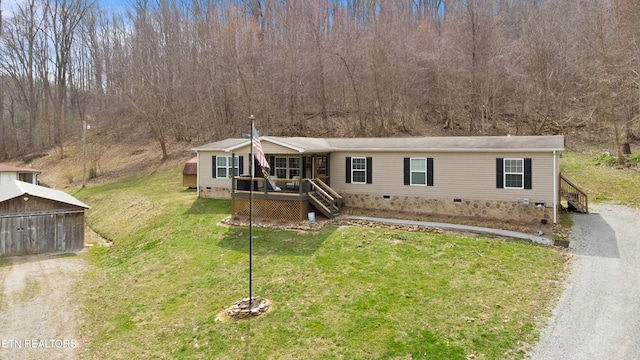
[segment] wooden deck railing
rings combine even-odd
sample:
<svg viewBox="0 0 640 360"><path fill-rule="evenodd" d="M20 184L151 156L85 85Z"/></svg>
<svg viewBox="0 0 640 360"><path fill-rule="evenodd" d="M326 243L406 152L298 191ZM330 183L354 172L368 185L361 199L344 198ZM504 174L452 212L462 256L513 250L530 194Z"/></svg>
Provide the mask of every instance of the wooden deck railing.
<svg viewBox="0 0 640 360"><path fill-rule="evenodd" d="M588 213L588 198L587 194L561 174L560 175L560 193L559 195L563 198L571 205L581 212Z"/></svg>
<svg viewBox="0 0 640 360"><path fill-rule="evenodd" d="M342 204L342 196L320 179L282 179L278 178L273 180L281 190L279 191L274 191L265 178L259 177L249 178L251 177L237 176L232 179L232 197L236 197L245 198L249 196L249 191L253 189L254 194L259 194L263 199L268 198L283 200L307 199L319 210L329 218L333 218L339 214Z"/></svg>
<svg viewBox="0 0 640 360"><path fill-rule="evenodd" d="M284 179L278 178L272 179L274 182L281 190L277 192L271 188L271 186L265 178L261 177L255 177L252 179L249 177L237 176L233 178L232 187L232 193L239 191L247 191L251 190L251 184L253 184L253 192L266 194L270 193L279 194L286 193L303 195L308 191L301 187L302 183L301 179Z"/></svg>
<svg viewBox="0 0 640 360"><path fill-rule="evenodd" d="M343 197L320 179L305 179L305 183L309 184L310 191L309 195L313 203L323 214L329 218L333 218L340 213L339 203L340 203ZM315 191L316 196L310 192Z"/></svg>

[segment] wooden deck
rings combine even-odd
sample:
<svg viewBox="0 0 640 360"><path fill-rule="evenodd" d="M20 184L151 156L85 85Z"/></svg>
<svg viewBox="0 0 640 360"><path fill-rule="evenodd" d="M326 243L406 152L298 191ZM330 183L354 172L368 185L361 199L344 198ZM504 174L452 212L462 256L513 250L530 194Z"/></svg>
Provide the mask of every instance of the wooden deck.
<svg viewBox="0 0 640 360"><path fill-rule="evenodd" d="M253 198L253 215L257 218L292 221L306 221L309 211L318 210L330 219L340 214L339 202L341 203L341 196L320 179L273 179L281 190L274 191L264 178L235 177L232 189L232 212L233 216L249 217L251 211L249 203ZM253 182L253 189L250 188Z"/></svg>

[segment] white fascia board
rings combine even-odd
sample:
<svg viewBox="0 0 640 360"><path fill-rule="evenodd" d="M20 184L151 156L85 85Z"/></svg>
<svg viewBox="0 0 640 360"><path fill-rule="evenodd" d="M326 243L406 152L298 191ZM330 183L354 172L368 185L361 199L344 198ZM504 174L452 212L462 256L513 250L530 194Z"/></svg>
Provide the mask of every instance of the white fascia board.
<svg viewBox="0 0 640 360"><path fill-rule="evenodd" d="M251 139L249 139L241 143L237 144L233 146L222 149L224 151L228 153L228 152L232 152L237 149L248 145L251 145Z"/></svg>
<svg viewBox="0 0 640 360"><path fill-rule="evenodd" d="M544 153L556 151L564 151L564 148L552 149L554 148L544 149L537 148L529 149L507 149L503 148L497 149L483 149L471 148L467 149L463 148L456 149L444 148L395 148L391 149L387 148L336 148L332 151L341 152L447 152L451 153L456 152L463 152L500 153L528 152L537 153Z"/></svg>
<svg viewBox="0 0 640 360"><path fill-rule="evenodd" d="M264 140L268 141L277 145L285 147L295 151L298 151L300 153L304 153L306 150L302 148L277 140L267 136L263 137L261 135L260 139L261 143Z"/></svg>

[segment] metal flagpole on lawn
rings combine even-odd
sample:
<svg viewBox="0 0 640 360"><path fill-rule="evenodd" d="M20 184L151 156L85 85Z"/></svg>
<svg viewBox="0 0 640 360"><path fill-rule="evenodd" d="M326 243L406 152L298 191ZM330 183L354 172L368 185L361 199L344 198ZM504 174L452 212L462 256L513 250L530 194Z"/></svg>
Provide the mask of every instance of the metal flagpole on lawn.
<svg viewBox="0 0 640 360"><path fill-rule="evenodd" d="M249 309L252 310L252 234L253 212L253 188L255 171L254 170L254 156L253 152L254 140L254 135L253 131L254 127L254 116L250 115L251 126L250 133L251 142L250 159L250 181L249 185L250 189L250 201L249 205L250 209L249 236Z"/></svg>

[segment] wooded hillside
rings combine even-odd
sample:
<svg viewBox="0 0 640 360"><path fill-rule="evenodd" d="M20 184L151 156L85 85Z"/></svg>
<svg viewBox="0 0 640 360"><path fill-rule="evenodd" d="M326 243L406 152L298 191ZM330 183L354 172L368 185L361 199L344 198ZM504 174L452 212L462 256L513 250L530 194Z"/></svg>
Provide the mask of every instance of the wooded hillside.
<svg viewBox="0 0 640 360"><path fill-rule="evenodd" d="M32 153L54 146L62 158L65 140L81 138L84 122L90 124L92 141L112 141L123 138L153 138L159 145L159 156L167 157L166 142L175 140L198 144L248 133L248 115L254 114L261 134L299 136L365 136L531 134L563 133L589 141L607 142L619 150L638 128L640 100L640 3L632 0L556 0L552 1L458 0L130 0L126 12L107 12L88 0L24 0L1 15L0 54L0 160Z"/></svg>

